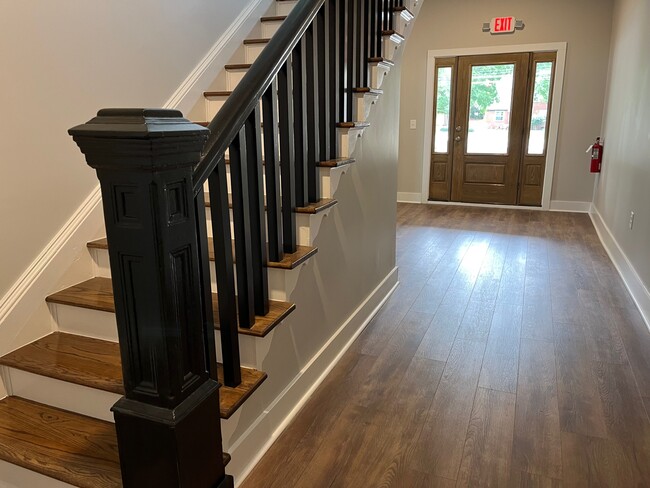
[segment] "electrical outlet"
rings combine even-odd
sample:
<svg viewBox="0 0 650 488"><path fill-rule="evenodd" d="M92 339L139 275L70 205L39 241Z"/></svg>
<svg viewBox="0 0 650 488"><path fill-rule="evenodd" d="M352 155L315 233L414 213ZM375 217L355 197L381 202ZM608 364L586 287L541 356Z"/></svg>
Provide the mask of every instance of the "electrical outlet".
<svg viewBox="0 0 650 488"><path fill-rule="evenodd" d="M632 211L630 213L629 225L629 229L631 230L633 229L635 213L636 212Z"/></svg>

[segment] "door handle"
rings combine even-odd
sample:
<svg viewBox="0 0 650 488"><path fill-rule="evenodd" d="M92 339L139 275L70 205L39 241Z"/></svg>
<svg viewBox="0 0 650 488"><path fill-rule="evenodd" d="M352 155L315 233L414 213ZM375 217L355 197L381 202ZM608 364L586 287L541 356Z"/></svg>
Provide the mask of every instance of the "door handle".
<svg viewBox="0 0 650 488"><path fill-rule="evenodd" d="M463 128L459 125L460 126L457 126L455 130L457 131L455 132L460 132L462 129Z"/></svg>
<svg viewBox="0 0 650 488"><path fill-rule="evenodd" d="M461 136L456 136L455 139L456 142L460 142L461 140Z"/></svg>

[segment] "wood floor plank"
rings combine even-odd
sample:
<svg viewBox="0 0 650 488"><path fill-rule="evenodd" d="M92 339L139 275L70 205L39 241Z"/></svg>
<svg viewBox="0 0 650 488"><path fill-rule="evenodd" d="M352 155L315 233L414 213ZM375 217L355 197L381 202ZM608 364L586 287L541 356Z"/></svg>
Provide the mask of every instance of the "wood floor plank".
<svg viewBox="0 0 650 488"><path fill-rule="evenodd" d="M456 487L471 487L506 486L509 481L511 469L512 444L515 414L515 395L513 394L479 388L476 394L474 405L464 447L463 458L458 476Z"/></svg>
<svg viewBox="0 0 650 488"><path fill-rule="evenodd" d="M322 432L330 432L347 402L342 399L354 398L356 385L363 381L374 365L376 357L357 354L346 354L321 386L307 402L295 419L283 432L251 473L242 483L242 488L256 488L262 486L266 488L277 488L296 485L303 472L313 459L324 440Z"/></svg>
<svg viewBox="0 0 650 488"><path fill-rule="evenodd" d="M365 407L379 408L382 402L391 400L383 397L382 392L391 391L398 387L400 382L406 373L432 320L432 315L409 311L378 357L373 369L359 389L358 396Z"/></svg>
<svg viewBox="0 0 650 488"><path fill-rule="evenodd" d="M416 356L432 360L446 361L449 355L465 312L465 307L469 300L470 295L470 291L465 291L457 292L449 288L445 296L434 316L424 336L416 353Z"/></svg>
<svg viewBox="0 0 650 488"><path fill-rule="evenodd" d="M650 333L637 308L632 309L628 308L624 309L613 307L609 309L613 320L617 327L625 348L629 362L632 369L639 388L642 394L650 397Z"/></svg>
<svg viewBox="0 0 650 488"><path fill-rule="evenodd" d="M522 315L522 306L517 303L497 303L493 316L484 360L479 383L480 387L514 393L517 388L517 384Z"/></svg>
<svg viewBox="0 0 650 488"><path fill-rule="evenodd" d="M458 332L457 337L461 339L473 340L483 342L487 342L491 326L495 305L495 301L491 300L486 301L470 299L466 309L460 326Z"/></svg>
<svg viewBox="0 0 650 488"><path fill-rule="evenodd" d="M512 488L561 488L565 486L569 488L573 488L573 486L564 484L561 480L550 478L545 476L532 474L518 470L514 470L511 475L510 482L508 486Z"/></svg>
<svg viewBox="0 0 650 488"><path fill-rule="evenodd" d="M605 421L609 438L613 438L625 443L637 443L643 447L650 447L650 423L633 375L630 366L599 362L593 364L594 372L598 382L599 393L602 404Z"/></svg>
<svg viewBox="0 0 650 488"><path fill-rule="evenodd" d="M0 459L40 473L55 479L84 488L116 488L122 485L116 436L113 424L50 407L16 397L8 397L0 401Z"/></svg>
<svg viewBox="0 0 650 488"><path fill-rule="evenodd" d="M449 357L439 386L437 390L428 416L416 445L414 457L414 469L448 479L455 479L461 463L466 431L469 423L485 348L484 344L472 341L456 340Z"/></svg>
<svg viewBox="0 0 650 488"><path fill-rule="evenodd" d="M586 488L595 486L630 487L650 486L649 470L647 464L641 464L641 453L647 460L648 452L636 453L629 447L615 440L592 437L569 433L562 433L563 464L563 475L566 486L581 488Z"/></svg>
<svg viewBox="0 0 650 488"><path fill-rule="evenodd" d="M561 429L565 432L569 432L597 437L607 437L607 431L603 409L600 399L598 382L592 366L592 358L589 349L584 341L581 327L570 324L557 324L555 333L556 341L556 356L558 391L558 399Z"/></svg>
<svg viewBox="0 0 650 488"><path fill-rule="evenodd" d="M414 358L397 388L390 388L391 393L384 395L384 401L378 404L374 415L366 420L369 425L365 430L362 444L355 456L346 466L339 466L339 471L334 484L344 486L400 486L402 480L412 468L412 460L415 447L412 440L418 437L429 411L436 390L444 368L445 363L418 358Z"/></svg>
<svg viewBox="0 0 650 488"><path fill-rule="evenodd" d="M553 344L545 341L522 339L520 358L519 378L517 388L516 413L513 450L513 467L518 470L555 479L562 479L561 439L556 380L555 353Z"/></svg>

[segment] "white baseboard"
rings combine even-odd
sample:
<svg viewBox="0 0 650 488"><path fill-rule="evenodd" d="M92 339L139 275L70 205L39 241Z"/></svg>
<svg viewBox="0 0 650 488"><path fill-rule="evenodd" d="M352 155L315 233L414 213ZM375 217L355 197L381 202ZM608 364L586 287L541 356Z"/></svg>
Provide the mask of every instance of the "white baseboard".
<svg viewBox="0 0 650 488"><path fill-rule="evenodd" d="M236 487L242 482L318 387L378 311L390 296L398 284L397 268L394 268L349 317L284 390L275 399L248 429L228 450L233 458L226 471L235 477Z"/></svg>
<svg viewBox="0 0 650 488"><path fill-rule="evenodd" d="M422 203L421 198L421 193L403 192L397 192L397 203Z"/></svg>
<svg viewBox="0 0 650 488"><path fill-rule="evenodd" d="M599 237L604 247L619 273L632 297L650 331L650 292L641 279L633 266L613 235L595 206L589 214Z"/></svg>
<svg viewBox="0 0 650 488"><path fill-rule="evenodd" d="M550 204L550 211L568 212L589 213L592 207L592 202L570 201L566 201L552 200Z"/></svg>
<svg viewBox="0 0 650 488"><path fill-rule="evenodd" d="M205 90L217 77L239 47L239 43L232 42L241 36L242 41L259 20L260 16L258 9L266 9L272 4L272 0L253 0L239 15L229 27L219 38L203 58L181 84L176 91L162 107L181 110L185 115L189 112Z"/></svg>

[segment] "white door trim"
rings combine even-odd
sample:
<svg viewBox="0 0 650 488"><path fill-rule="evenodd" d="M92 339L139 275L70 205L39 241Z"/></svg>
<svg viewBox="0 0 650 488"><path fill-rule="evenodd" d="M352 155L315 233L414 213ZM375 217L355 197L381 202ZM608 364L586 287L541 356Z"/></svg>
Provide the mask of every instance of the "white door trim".
<svg viewBox="0 0 650 488"><path fill-rule="evenodd" d="M425 107L424 145L422 169L422 182L421 203L428 202L433 123L434 73L436 58L505 53L534 52L557 52L555 78L552 99L552 107L549 122L549 132L546 163L542 201L542 209L550 210L552 185L555 166L564 79L566 61L567 45L565 41L555 43L527 44L519 45L480 47L472 48L433 50L428 51Z"/></svg>

